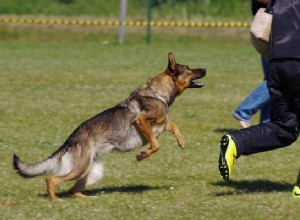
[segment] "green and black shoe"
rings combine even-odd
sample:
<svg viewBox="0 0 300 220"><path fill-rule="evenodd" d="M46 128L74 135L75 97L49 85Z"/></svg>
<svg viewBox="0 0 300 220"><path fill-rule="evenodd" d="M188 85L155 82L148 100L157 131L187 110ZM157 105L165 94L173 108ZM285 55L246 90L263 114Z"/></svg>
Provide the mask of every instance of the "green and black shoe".
<svg viewBox="0 0 300 220"><path fill-rule="evenodd" d="M220 145L220 153L218 165L219 169L219 171L223 179L227 181L231 178L233 165L236 158L237 154L236 146L233 140L230 135L225 135L221 138Z"/></svg>
<svg viewBox="0 0 300 220"><path fill-rule="evenodd" d="M295 198L299 198L300 200L300 187L298 186L294 186L292 193L293 197Z"/></svg>

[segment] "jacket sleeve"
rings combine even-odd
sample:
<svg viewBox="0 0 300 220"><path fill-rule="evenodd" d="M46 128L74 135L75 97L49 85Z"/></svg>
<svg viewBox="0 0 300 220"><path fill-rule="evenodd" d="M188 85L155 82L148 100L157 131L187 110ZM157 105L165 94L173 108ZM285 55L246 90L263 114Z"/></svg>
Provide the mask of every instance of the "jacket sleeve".
<svg viewBox="0 0 300 220"><path fill-rule="evenodd" d="M282 58L300 58L300 0L277 0L274 6L273 15L272 29L271 36L271 46L270 57L271 59Z"/></svg>

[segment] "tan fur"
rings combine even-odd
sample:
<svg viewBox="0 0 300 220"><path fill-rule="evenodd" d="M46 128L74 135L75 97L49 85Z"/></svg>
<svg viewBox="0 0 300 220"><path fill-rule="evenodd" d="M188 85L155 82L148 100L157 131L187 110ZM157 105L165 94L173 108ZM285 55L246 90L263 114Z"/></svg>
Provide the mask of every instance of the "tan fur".
<svg viewBox="0 0 300 220"><path fill-rule="evenodd" d="M195 80L201 78L206 74L205 69L189 69L189 66L177 64L172 53L168 54L169 63L165 71L147 81L147 85L138 88L125 100L114 107L106 110L83 123L72 133L61 147L49 157L39 162L30 164L22 162L18 156L14 155L14 166L20 175L27 177L33 177L49 173L54 173L46 178L47 191L51 200L57 199L55 192L55 186L63 182L68 181L76 180L75 185L70 189L69 194L74 197L85 197L82 192L86 186L94 183L102 177L102 166L98 159L99 155L108 151L115 150L128 151L147 144L151 144L148 149L137 154L136 159L140 161L150 156L159 149L160 146L157 138L163 131L168 131L174 134L177 140L179 147L183 149L185 144L183 137L178 128L174 123L168 121L169 108L177 96L181 94L186 88L200 88L204 84Z"/></svg>

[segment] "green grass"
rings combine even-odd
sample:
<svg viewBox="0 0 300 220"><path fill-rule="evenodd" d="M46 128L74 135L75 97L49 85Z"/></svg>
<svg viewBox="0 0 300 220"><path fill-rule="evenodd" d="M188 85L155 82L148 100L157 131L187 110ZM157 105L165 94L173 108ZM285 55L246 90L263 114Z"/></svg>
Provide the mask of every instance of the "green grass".
<svg viewBox="0 0 300 220"><path fill-rule="evenodd" d="M155 29L151 45L144 43L144 35L129 31L125 45L117 45L115 34L107 32L89 32L85 29L66 32L47 30L32 31L26 30L11 31L7 28L2 30L0 45L0 147L1 152L0 171L0 207L1 219L178 219L297 219L299 215L299 201L292 198L291 192L299 164L299 141L290 148L239 158L234 168L233 182L223 182L218 173L217 163L219 150L218 144L219 139L227 130L240 128L238 124L231 116L232 111L261 80L262 74L258 56L247 39L248 30L241 30L233 33L222 30L199 29L190 34L182 28L175 36L170 34L161 35L162 29ZM173 52L178 62L188 64L192 67L207 67L207 75L203 80L206 85L201 89L190 89L181 95L171 108L170 119L177 124L186 140L186 149L182 151L171 134L165 133L160 138L161 147L158 152L140 163L135 160L135 154L146 147L126 153L108 153L101 156L105 166L105 174L103 180L87 188L86 193L99 198L75 199L68 198L65 193L73 183L65 183L57 187L57 192L64 200L56 202L50 202L47 196L43 177L24 179L16 174L12 167L12 154L16 153L27 162L35 162L47 157L59 147L73 130L83 121L126 98L138 86L145 83L148 78L164 70L167 64L167 55L169 51ZM253 123L258 122L256 116Z"/></svg>

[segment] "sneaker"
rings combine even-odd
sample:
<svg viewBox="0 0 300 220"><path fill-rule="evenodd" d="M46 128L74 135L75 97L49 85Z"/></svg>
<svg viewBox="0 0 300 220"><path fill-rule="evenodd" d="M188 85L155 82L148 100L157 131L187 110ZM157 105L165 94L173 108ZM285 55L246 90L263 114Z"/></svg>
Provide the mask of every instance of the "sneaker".
<svg viewBox="0 0 300 220"><path fill-rule="evenodd" d="M220 145L220 153L218 165L220 173L224 180L228 181L231 178L233 165L236 158L237 154L236 146L233 140L230 135L225 135L221 138Z"/></svg>
<svg viewBox="0 0 300 220"><path fill-rule="evenodd" d="M294 186L292 193L294 198L300 198L300 187L298 186Z"/></svg>

